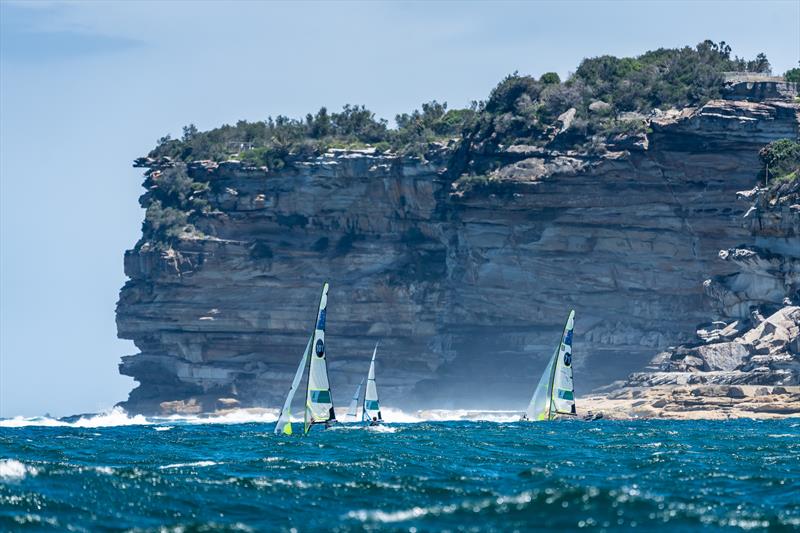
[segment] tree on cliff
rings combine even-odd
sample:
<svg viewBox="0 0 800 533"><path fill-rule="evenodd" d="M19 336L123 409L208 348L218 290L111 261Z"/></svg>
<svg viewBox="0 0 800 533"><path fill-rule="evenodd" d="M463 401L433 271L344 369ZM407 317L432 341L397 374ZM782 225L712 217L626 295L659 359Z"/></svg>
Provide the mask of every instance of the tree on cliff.
<svg viewBox="0 0 800 533"><path fill-rule="evenodd" d="M770 63L763 53L750 60L731 56L731 47L725 42L707 40L692 47L652 50L636 57L602 56L584 59L573 74L563 82L555 72L544 73L539 79L515 72L502 80L491 92L485 102L476 102L468 109L448 109L447 104L434 101L423 104L420 110L397 114L395 130L363 105L345 105L340 112L330 112L324 107L300 120L282 116L254 122L242 121L200 133L192 124L184 128L182 139L161 138L149 157L165 156L184 161L203 159L223 160L235 156L250 165L276 169L332 147L360 147L371 145L410 155L425 155L430 142L463 137L462 155L476 149L491 151L502 145L518 143L543 145L552 142L556 133L568 128L568 135L559 134L560 148L587 148L596 145L592 138L639 130L643 120L633 120L625 114L636 113L643 117L654 110L699 105L720 95L726 71L770 72ZM572 114L568 124L562 123L560 117L568 112ZM800 77L791 70L786 78Z"/></svg>
<svg viewBox="0 0 800 533"><path fill-rule="evenodd" d="M761 160L765 166L765 172L770 180L791 180L800 178L800 143L790 139L781 139L770 143L760 150L759 155Z"/></svg>

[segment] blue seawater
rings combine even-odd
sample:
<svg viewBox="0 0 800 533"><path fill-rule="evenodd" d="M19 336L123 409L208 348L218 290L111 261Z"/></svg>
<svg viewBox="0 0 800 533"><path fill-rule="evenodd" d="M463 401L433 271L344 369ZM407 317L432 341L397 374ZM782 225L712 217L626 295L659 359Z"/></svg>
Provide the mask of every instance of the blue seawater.
<svg viewBox="0 0 800 533"><path fill-rule="evenodd" d="M461 421L396 424L378 431L348 425L325 431L315 427L308 436L275 436L270 422L229 424L173 421L140 421L114 427L40 426L0 427L0 530L148 531L283 530L499 531L578 530L609 531L636 528L643 531L800 530L800 420L666 421L662 420L532 423L467 422Z"/></svg>

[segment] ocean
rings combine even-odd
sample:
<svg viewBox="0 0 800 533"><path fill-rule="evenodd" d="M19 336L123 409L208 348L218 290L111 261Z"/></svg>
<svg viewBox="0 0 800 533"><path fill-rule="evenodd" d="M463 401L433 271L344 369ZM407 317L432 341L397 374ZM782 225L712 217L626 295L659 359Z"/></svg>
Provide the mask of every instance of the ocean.
<svg viewBox="0 0 800 533"><path fill-rule="evenodd" d="M63 422L47 418L0 420L0 530L145 531L499 531L572 530L611 531L635 528L642 531L800 531L800 419L781 420L679 421L658 420L522 423L507 415L467 421L458 413L425 421L395 413L402 422L371 430L358 425L342 425L326 431L315 427L308 436L274 436L272 416L233 415L214 419L186 417L150 419L114 412Z"/></svg>

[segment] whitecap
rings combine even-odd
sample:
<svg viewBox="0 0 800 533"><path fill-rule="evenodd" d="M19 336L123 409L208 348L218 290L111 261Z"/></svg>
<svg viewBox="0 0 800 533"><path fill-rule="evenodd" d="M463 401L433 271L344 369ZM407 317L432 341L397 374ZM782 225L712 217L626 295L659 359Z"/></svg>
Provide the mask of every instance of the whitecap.
<svg viewBox="0 0 800 533"><path fill-rule="evenodd" d="M14 459L4 459L0 461L0 481L19 481L23 479L28 475L32 476L36 476L39 472L37 468L23 463Z"/></svg>
<svg viewBox="0 0 800 533"><path fill-rule="evenodd" d="M395 433L397 430L397 428L384 425L378 425L376 426L368 426L365 428L369 431L377 433Z"/></svg>
<svg viewBox="0 0 800 533"><path fill-rule="evenodd" d="M180 422L188 424L234 424L257 423L275 423L278 419L278 409L235 409L221 414L214 414L202 416L192 415L174 415L160 419L172 422ZM302 418L297 420L302 422Z"/></svg>
<svg viewBox="0 0 800 533"><path fill-rule="evenodd" d="M168 469L190 467L204 467L216 465L223 463L218 463L213 461L209 461L199 461L188 463L178 463L160 466L159 469Z"/></svg>
<svg viewBox="0 0 800 533"><path fill-rule="evenodd" d="M175 427L173 426L158 426L154 428L157 431L168 431L173 429Z"/></svg>
<svg viewBox="0 0 800 533"><path fill-rule="evenodd" d="M536 492L525 491L517 495L485 499L474 501L464 501L458 504L438 505L427 507L416 507L397 511L369 510L358 510L349 512L343 517L363 522L370 522L391 523L402 522L431 515L436 516L452 514L460 510L467 510L477 513L494 505L499 506L514 505L518 506L528 504L537 496Z"/></svg>
<svg viewBox="0 0 800 533"><path fill-rule="evenodd" d="M10 428L31 427L60 427L91 428L110 427L152 424L142 415L130 416L125 410L119 407L115 407L108 411L100 414L80 416L76 421L72 422L46 417L16 417L9 419L0 420L0 427Z"/></svg>

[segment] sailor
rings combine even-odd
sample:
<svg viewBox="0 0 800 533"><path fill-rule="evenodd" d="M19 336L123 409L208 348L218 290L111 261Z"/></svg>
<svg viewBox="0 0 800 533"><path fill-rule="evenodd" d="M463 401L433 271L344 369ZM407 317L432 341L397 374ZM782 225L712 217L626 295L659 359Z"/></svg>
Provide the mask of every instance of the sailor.
<svg viewBox="0 0 800 533"><path fill-rule="evenodd" d="M372 426L377 426L379 425L379 421L378 421L377 417L373 417L369 425Z"/></svg>

